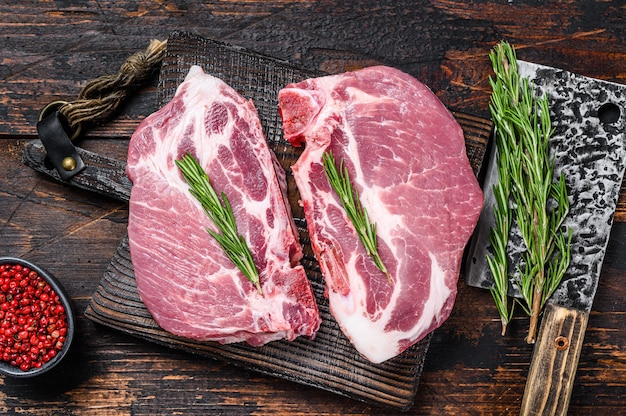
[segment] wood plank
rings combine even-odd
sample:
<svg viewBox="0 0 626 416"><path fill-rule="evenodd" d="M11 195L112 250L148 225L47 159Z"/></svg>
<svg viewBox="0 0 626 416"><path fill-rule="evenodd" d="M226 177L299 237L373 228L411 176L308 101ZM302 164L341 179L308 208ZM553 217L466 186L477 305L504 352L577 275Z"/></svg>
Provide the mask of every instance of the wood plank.
<svg viewBox="0 0 626 416"><path fill-rule="evenodd" d="M425 81L447 106L487 117L489 61L486 57L489 48L504 37L518 46L520 58L611 81L626 82L626 72L620 63L626 59L626 50L620 45L623 10L612 2L581 0L561 4L558 10L548 4L521 2L494 4L482 1L470 5L460 0L441 0L425 2L402 0L383 5L374 0L366 0L350 7L338 7L334 2L304 1L292 2L278 1L214 2L207 4L199 0L180 2L112 1L51 1L30 2L7 0L0 9L4 35L0 56L0 78L4 79L1 106L7 121L0 120L0 134L34 135L38 111L55 99L72 100L89 79L116 71L128 56L146 46L150 37L164 39L175 30L186 28L200 35L222 40L291 62L300 67L334 73L381 62L395 66ZM139 120L152 112L157 87L155 82L143 90L110 121L91 130L91 137L130 137Z"/></svg>

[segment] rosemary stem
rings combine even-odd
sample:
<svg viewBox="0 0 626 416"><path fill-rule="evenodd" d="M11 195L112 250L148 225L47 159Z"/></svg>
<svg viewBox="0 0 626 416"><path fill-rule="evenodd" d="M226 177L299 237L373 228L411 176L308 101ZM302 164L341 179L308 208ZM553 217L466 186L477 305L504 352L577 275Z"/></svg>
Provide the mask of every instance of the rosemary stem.
<svg viewBox="0 0 626 416"><path fill-rule="evenodd" d="M526 341L529 344L534 344L536 341L537 333L538 329L539 317L542 308L541 301L541 291L535 286L534 292L531 312L529 324L529 329L527 334Z"/></svg>

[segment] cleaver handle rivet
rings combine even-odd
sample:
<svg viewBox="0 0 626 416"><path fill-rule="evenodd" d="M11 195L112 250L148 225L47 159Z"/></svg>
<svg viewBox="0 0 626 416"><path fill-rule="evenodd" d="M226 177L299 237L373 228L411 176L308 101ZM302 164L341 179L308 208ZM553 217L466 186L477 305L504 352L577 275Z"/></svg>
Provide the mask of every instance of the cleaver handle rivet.
<svg viewBox="0 0 626 416"><path fill-rule="evenodd" d="M569 346L569 341L566 337L562 336L557 336L559 337L555 338L554 344L557 350L561 351L566 350Z"/></svg>

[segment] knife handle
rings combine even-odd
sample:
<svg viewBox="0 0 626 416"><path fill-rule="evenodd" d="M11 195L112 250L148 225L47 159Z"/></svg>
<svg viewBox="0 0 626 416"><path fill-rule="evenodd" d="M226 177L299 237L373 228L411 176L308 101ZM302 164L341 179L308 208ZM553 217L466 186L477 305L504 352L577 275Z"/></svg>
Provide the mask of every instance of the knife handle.
<svg viewBox="0 0 626 416"><path fill-rule="evenodd" d="M547 303L544 309L544 313L536 345L535 345L522 402L520 415L524 416L537 415L566 415L568 408L589 315L587 312Z"/></svg>

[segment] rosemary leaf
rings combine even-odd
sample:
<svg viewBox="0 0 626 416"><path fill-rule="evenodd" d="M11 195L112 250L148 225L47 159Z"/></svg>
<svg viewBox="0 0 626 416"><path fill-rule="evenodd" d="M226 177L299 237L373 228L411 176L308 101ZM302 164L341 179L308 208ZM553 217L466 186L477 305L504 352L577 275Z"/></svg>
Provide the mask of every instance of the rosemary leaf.
<svg viewBox="0 0 626 416"><path fill-rule="evenodd" d="M206 214L219 230L219 233L207 229L208 233L216 240L230 260L235 264L248 280L255 286L259 293L262 293L259 278L259 274L246 241L238 232L232 208L225 194L221 192L221 200L212 186L208 176L198 162L191 154L188 153L176 162L190 188L190 192L201 204Z"/></svg>
<svg viewBox="0 0 626 416"><path fill-rule="evenodd" d="M367 211L360 202L358 192L351 184L347 167L345 167L343 158L341 162L338 170L332 152L328 151L323 154L322 160L325 173L332 187L338 195L347 214L368 254L376 266L384 273L390 285L392 283L391 278L377 250L376 224L371 223Z"/></svg>

